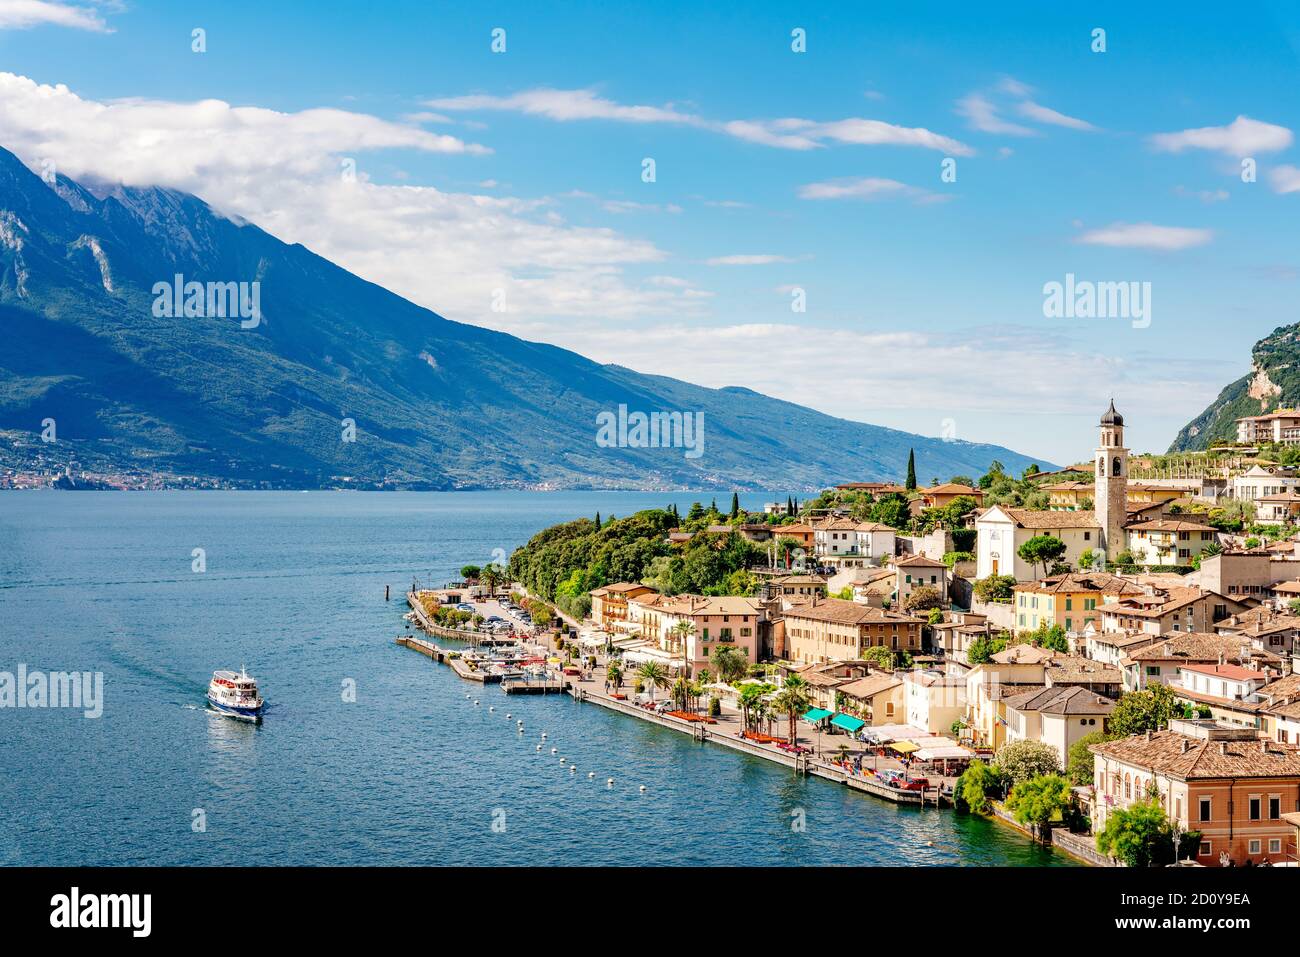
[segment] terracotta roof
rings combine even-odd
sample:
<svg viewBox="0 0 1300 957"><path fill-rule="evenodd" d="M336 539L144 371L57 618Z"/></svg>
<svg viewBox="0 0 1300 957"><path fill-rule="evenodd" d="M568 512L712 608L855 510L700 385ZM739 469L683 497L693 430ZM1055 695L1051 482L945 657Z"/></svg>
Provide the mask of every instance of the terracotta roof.
<svg viewBox="0 0 1300 957"><path fill-rule="evenodd" d="M896 530L891 526L880 523L868 522L859 522L846 518L838 518L836 519L826 519L821 523L813 526L814 531L850 531L869 532L884 531L895 532Z"/></svg>
<svg viewBox="0 0 1300 957"><path fill-rule="evenodd" d="M856 698L867 698L901 685L900 679L889 673L878 673L843 684L838 690L846 696Z"/></svg>
<svg viewBox="0 0 1300 957"><path fill-rule="evenodd" d="M923 555L916 555L905 558L900 558L895 563L896 567L937 567L948 568L944 562L933 559Z"/></svg>
<svg viewBox="0 0 1300 957"><path fill-rule="evenodd" d="M1076 655L1058 655L1046 663L1045 676L1049 683L1060 684L1120 684L1122 680L1122 671L1115 666Z"/></svg>
<svg viewBox="0 0 1300 957"><path fill-rule="evenodd" d="M1195 662L1178 666L1183 670L1233 680L1267 680L1268 674L1261 671L1230 664L1206 663Z"/></svg>
<svg viewBox="0 0 1300 957"><path fill-rule="evenodd" d="M1006 706L1019 711L1037 711L1050 714L1073 715L1107 715L1116 707L1114 701L1082 687L1074 686L1055 686L1030 689L1003 699Z"/></svg>
<svg viewBox="0 0 1300 957"><path fill-rule="evenodd" d="M895 623L920 624L920 619L855 602L831 598L815 598L807 602L793 603L784 613L787 618L795 618L826 621L835 623L857 625Z"/></svg>
<svg viewBox="0 0 1300 957"><path fill-rule="evenodd" d="M1143 589L1131 581L1120 576L1101 572L1093 573L1079 572L1028 582L1022 582L1015 585L1013 590L1037 593L1049 593L1096 592L1109 595L1128 595L1144 594Z"/></svg>
<svg viewBox="0 0 1300 957"><path fill-rule="evenodd" d="M1184 780L1256 777L1300 777L1300 753L1297 749L1262 739L1242 740L1207 740L1171 731L1160 731L1148 736L1140 735L1089 746L1093 753Z"/></svg>
<svg viewBox="0 0 1300 957"><path fill-rule="evenodd" d="M1126 530L1149 531L1168 531L1172 532L1193 531L1202 531L1213 532L1218 530L1212 526L1189 521L1166 519L1160 519L1134 523L1126 526Z"/></svg>
<svg viewBox="0 0 1300 957"><path fill-rule="evenodd" d="M1101 609L1102 613L1122 616L1158 618L1216 593L1196 587L1186 586L1175 586L1159 590L1150 596L1146 594L1123 597L1116 602L1103 605Z"/></svg>
<svg viewBox="0 0 1300 957"><path fill-rule="evenodd" d="M1038 510L1004 507L1000 510L1006 513L1018 526L1029 529L1090 528L1100 527L1093 510L1059 511Z"/></svg>
<svg viewBox="0 0 1300 957"><path fill-rule="evenodd" d="M936 485L932 487L919 489L921 494L944 494L965 495L982 497L984 493L981 489L958 483L947 482Z"/></svg>
<svg viewBox="0 0 1300 957"><path fill-rule="evenodd" d="M1277 660L1277 656L1251 648L1236 635L1222 635L1210 633L1184 632L1162 639L1151 645L1132 652L1129 658L1133 661L1179 660L1209 662L1219 661L1220 656L1233 660L1237 659L1244 645L1248 650L1247 657Z"/></svg>
<svg viewBox="0 0 1300 957"><path fill-rule="evenodd" d="M1048 660L1056 654L1054 651L1025 643L1014 644L991 656L992 660L999 664L1038 664Z"/></svg>

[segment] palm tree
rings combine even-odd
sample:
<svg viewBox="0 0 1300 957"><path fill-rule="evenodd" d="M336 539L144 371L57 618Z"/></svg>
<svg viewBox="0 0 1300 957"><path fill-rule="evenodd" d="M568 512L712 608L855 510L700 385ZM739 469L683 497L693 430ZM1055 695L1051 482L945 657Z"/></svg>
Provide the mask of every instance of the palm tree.
<svg viewBox="0 0 1300 957"><path fill-rule="evenodd" d="M763 695L762 687L757 684L746 684L738 697L741 706L743 724L746 730L756 727L761 720L762 708L764 703L762 699Z"/></svg>
<svg viewBox="0 0 1300 957"><path fill-rule="evenodd" d="M675 647L680 649L683 659L686 659L687 640L695 631L695 627L693 623L684 619L670 628L670 633L674 634L676 638ZM687 667L689 670L689 662L687 662Z"/></svg>
<svg viewBox="0 0 1300 957"><path fill-rule="evenodd" d="M608 665L606 670L607 678L616 692L620 689L623 676L622 668L617 661L611 661Z"/></svg>
<svg viewBox="0 0 1300 957"><path fill-rule="evenodd" d="M792 746L797 743L797 717L807 711L811 702L807 681L797 674L786 676L784 686L774 702L776 708L787 715L789 742Z"/></svg>
<svg viewBox="0 0 1300 957"><path fill-rule="evenodd" d="M662 665L654 661L646 661L641 664L636 673L650 690L650 701L654 701L655 689L665 687L667 683L667 675Z"/></svg>
<svg viewBox="0 0 1300 957"><path fill-rule="evenodd" d="M678 710L686 711L689 702L690 694L690 684L686 678L679 675L673 683L671 689L672 699Z"/></svg>

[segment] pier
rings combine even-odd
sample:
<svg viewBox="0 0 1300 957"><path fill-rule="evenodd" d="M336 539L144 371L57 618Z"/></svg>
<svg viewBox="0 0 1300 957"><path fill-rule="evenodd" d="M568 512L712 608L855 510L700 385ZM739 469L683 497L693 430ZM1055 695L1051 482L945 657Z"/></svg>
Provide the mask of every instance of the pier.
<svg viewBox="0 0 1300 957"><path fill-rule="evenodd" d="M426 640L412 636L398 636L394 641L399 645L409 648L427 656L440 663L448 665L459 677L484 684L498 683L502 682L502 676L489 674L470 668L460 657Z"/></svg>

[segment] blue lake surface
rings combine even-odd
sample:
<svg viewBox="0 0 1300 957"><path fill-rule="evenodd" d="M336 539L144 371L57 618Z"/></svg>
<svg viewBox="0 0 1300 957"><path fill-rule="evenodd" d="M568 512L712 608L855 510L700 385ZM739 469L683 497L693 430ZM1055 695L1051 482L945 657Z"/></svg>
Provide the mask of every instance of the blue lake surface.
<svg viewBox="0 0 1300 957"><path fill-rule="evenodd" d="M459 680L447 669L392 643L403 630L404 592L413 579L441 584L466 563L485 564L551 523L600 511L605 518L676 501L683 512L697 496L686 493L11 492L0 495L0 670L103 671L104 714L94 721L68 709L0 710L0 863L11 865L447 864L1012 865L1069 864L1002 825L946 811L906 809L621 716L562 697L518 699ZM271 705L260 728L210 714L203 698L212 670L245 664ZM207 571L190 570L196 547L206 550ZM342 688L355 680L356 703L345 702ZM744 495L743 505L757 507L765 496ZM807 828L791 827L801 811ZM194 830L198 810L207 829Z"/></svg>

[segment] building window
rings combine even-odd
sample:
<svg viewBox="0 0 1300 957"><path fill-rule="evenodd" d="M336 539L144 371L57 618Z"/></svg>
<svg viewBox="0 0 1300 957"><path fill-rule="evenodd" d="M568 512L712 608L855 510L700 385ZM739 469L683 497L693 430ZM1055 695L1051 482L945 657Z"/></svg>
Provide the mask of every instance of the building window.
<svg viewBox="0 0 1300 957"><path fill-rule="evenodd" d="M1277 854L1281 853L1281 839L1274 838L1269 840L1269 854Z"/></svg>
<svg viewBox="0 0 1300 957"><path fill-rule="evenodd" d="M1212 851L1212 842L1208 841L1202 841L1200 844L1198 854L1200 856L1210 856Z"/></svg>
<svg viewBox="0 0 1300 957"><path fill-rule="evenodd" d="M1209 797L1201 797L1199 801L1199 821L1204 822L1209 822L1212 818L1212 799ZM1207 841L1205 846L1209 846Z"/></svg>
<svg viewBox="0 0 1300 957"><path fill-rule="evenodd" d="M1253 821L1257 821L1261 819L1261 799L1258 795L1249 797L1249 819Z"/></svg>
<svg viewBox="0 0 1300 957"><path fill-rule="evenodd" d="M1280 796L1274 795L1269 796L1269 820L1280 820Z"/></svg>
<svg viewBox="0 0 1300 957"><path fill-rule="evenodd" d="M1248 853L1252 855L1261 854L1261 841L1258 839L1253 839L1249 841L1248 848L1249 848Z"/></svg>

